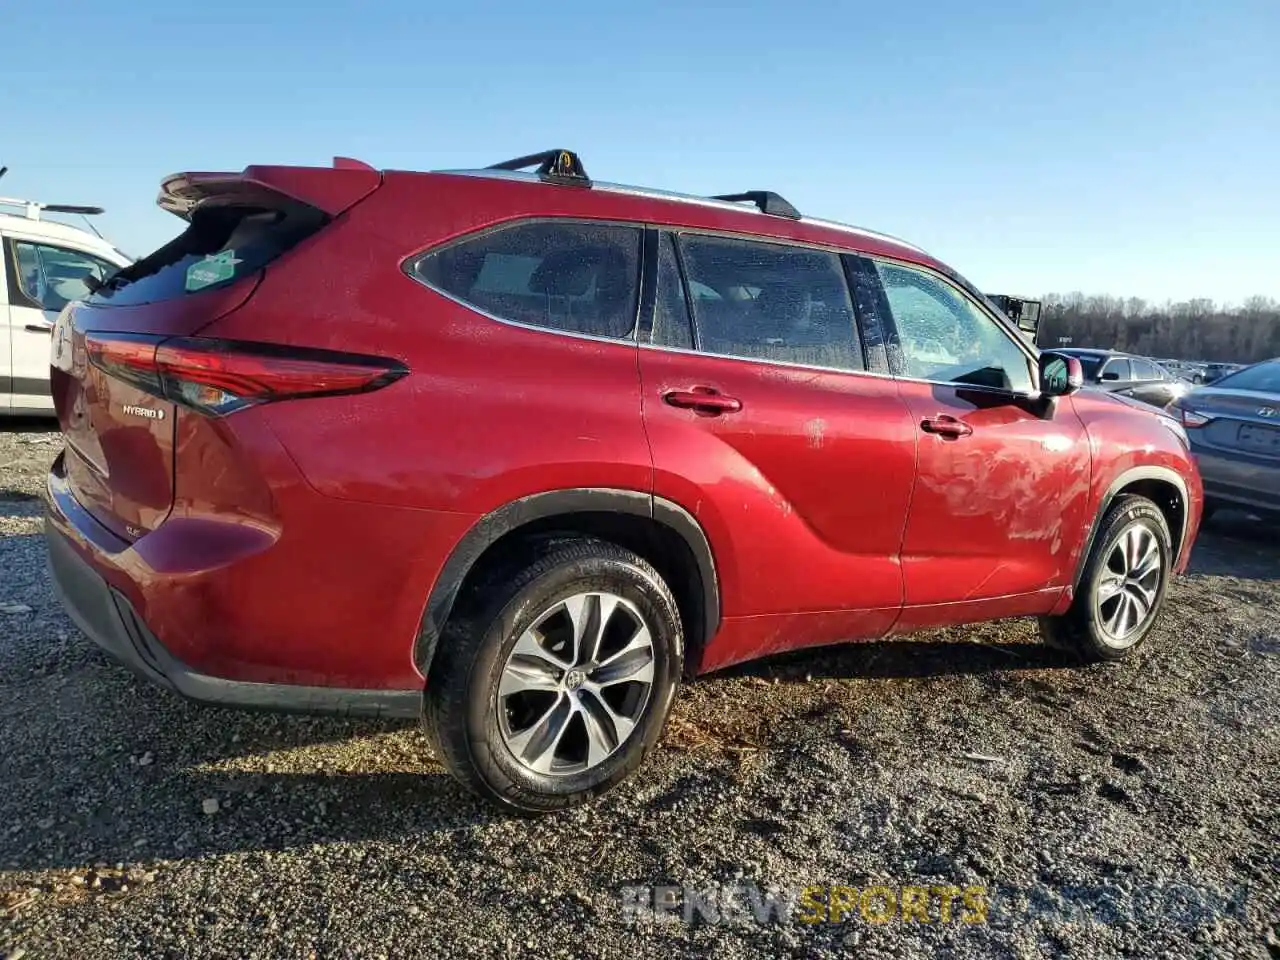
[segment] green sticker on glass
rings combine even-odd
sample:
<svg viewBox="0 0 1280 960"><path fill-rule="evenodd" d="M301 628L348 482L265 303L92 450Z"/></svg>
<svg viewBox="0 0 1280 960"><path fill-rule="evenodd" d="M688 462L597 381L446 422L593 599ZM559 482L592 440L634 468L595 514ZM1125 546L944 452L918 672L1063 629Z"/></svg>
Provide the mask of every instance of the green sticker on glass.
<svg viewBox="0 0 1280 960"><path fill-rule="evenodd" d="M189 293L232 278L235 273L235 266L243 261L234 257L234 250L225 250L218 253L208 255L202 260L190 266L186 272L185 288Z"/></svg>

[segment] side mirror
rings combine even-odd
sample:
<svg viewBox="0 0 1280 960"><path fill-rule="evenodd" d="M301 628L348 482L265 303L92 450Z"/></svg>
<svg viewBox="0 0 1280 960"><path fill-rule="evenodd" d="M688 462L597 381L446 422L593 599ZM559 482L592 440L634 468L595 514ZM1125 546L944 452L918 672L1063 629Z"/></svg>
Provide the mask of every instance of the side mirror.
<svg viewBox="0 0 1280 960"><path fill-rule="evenodd" d="M1120 378L1118 372L1114 371L1104 371L1100 378L1103 381L1118 381Z"/></svg>
<svg viewBox="0 0 1280 960"><path fill-rule="evenodd" d="M1078 358L1054 353L1042 353L1039 358L1039 373L1041 394L1050 397L1065 396L1077 392L1084 384L1083 368Z"/></svg>

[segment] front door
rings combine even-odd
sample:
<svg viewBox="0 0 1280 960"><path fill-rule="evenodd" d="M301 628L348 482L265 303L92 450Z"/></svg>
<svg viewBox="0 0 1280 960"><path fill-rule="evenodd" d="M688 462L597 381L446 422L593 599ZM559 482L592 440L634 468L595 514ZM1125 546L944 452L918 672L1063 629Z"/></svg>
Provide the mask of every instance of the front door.
<svg viewBox="0 0 1280 960"><path fill-rule="evenodd" d="M884 634L900 613L903 583L897 555L911 489L916 435L892 377L868 372L840 256L827 251L786 244L685 233L677 239L666 233L654 244L658 268L652 335L643 338L640 358L645 424L653 454L655 495L683 505L706 529L719 566L724 621L702 662L707 668L794 646Z"/></svg>
<svg viewBox="0 0 1280 960"><path fill-rule="evenodd" d="M117 267L94 255L65 246L13 236L4 238L4 250L8 297L8 345L10 358L11 406L14 411L53 412L49 381L50 359L50 338L57 315L68 302L88 297L90 278L100 281Z"/></svg>
<svg viewBox="0 0 1280 960"><path fill-rule="evenodd" d="M877 260L871 265L880 280L891 339L890 358L919 439L917 475L902 547L906 607L897 629L904 630L957 621L1047 612L1074 574L1075 551L1086 528L1091 461L1087 435L1070 401L1037 398L1032 356L1016 340L1017 335L949 279L922 267Z"/></svg>

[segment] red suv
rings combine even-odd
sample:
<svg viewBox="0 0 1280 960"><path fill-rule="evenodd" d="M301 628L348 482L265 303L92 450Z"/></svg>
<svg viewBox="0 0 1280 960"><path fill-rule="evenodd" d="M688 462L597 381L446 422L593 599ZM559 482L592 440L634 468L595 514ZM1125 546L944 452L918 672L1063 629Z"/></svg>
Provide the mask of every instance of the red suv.
<svg viewBox="0 0 1280 960"><path fill-rule="evenodd" d="M47 538L53 575L66 609L85 632L143 675L197 700L228 705L376 715L421 715L440 759L468 786L505 807L532 813L566 807L619 783L656 744L680 679L779 651L1001 617L1039 616L1046 639L1089 661L1123 658L1151 632L1171 575L1185 567L1201 513L1202 487L1178 422L1115 396L1081 391L1078 360L1034 351L974 287L918 248L875 232L809 219L771 192L702 199L592 182L573 153L554 151L471 172L384 172L341 158L330 168L252 166L238 173L185 173L165 180L158 203L188 222L182 234L63 311L52 336L52 389L66 444L49 473Z"/></svg>

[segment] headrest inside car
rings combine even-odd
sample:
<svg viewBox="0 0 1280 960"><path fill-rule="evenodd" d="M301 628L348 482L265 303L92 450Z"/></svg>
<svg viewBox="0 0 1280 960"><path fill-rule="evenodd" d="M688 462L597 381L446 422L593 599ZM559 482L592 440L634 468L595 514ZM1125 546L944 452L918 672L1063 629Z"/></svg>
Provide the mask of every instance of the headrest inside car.
<svg viewBox="0 0 1280 960"><path fill-rule="evenodd" d="M605 286L609 280L607 273L625 270L625 260L620 251L610 247L591 247L548 254L530 277L529 289L533 292L554 296L584 296L591 288L594 279L599 287Z"/></svg>

